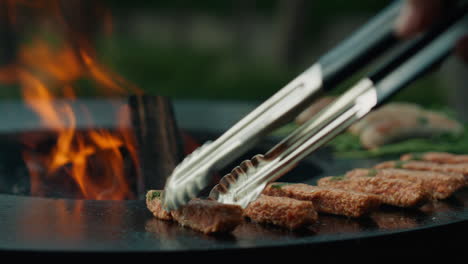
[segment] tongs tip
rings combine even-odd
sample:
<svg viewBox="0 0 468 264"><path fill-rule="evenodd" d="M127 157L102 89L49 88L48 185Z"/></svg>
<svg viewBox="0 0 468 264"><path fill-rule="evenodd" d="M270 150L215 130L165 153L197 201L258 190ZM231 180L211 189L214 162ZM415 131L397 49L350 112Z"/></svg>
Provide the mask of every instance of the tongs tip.
<svg viewBox="0 0 468 264"><path fill-rule="evenodd" d="M229 204L237 204L244 208L253 200L257 197L264 188L266 183L262 181L258 181L258 175L254 175L261 169L262 165L266 163L265 157L259 153L251 159L243 161L240 165L234 168L230 173L226 174L212 190L211 190L208 198L216 200L219 202Z"/></svg>
<svg viewBox="0 0 468 264"><path fill-rule="evenodd" d="M210 140L190 154L186 156L184 160L176 167L168 178L164 189L163 200L163 207L168 211L175 210L197 196L210 182L210 166L206 166L202 159L208 150L211 144Z"/></svg>
<svg viewBox="0 0 468 264"><path fill-rule="evenodd" d="M168 193L166 189L165 190L162 195L163 207L166 211L171 211L176 210L180 207L186 204L191 198L190 196L186 195L186 193L183 193L183 195L171 195L175 192L169 190L169 192ZM169 194L169 195L166 194L170 193Z"/></svg>

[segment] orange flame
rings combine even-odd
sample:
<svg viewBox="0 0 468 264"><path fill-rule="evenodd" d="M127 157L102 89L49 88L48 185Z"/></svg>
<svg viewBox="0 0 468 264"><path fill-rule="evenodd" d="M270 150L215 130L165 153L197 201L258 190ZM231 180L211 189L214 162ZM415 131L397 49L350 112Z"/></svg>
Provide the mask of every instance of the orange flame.
<svg viewBox="0 0 468 264"><path fill-rule="evenodd" d="M16 82L20 84L24 100L40 117L42 122L57 135L57 141L49 153L44 154L27 151L23 153L31 178L31 195L45 195L44 183L62 173L67 174L73 181L75 188L79 190L79 196L86 199L109 200L132 199L135 195L131 190L129 180L126 174L124 152L128 154L134 165L138 167L134 138L128 129L120 127L113 131L102 129L78 131L76 125L76 117L71 104L55 100L59 96L66 98L69 103L76 99L74 82L83 78L91 80L103 95L125 95L129 93L141 93L138 89L124 79L102 66L95 58L95 51L90 48L90 38L74 30L76 25L65 23L66 19L60 9L61 5L67 1L51 0L22 1L4 0L3 4L11 11L10 18L16 24L18 4L53 15L49 18L59 26L63 42L58 48L40 38L36 38L30 45L20 45L16 64L0 69L0 82L7 83ZM115 116L120 120L129 119L129 108L124 108ZM110 29L108 16L106 16L106 28ZM29 145L35 142L24 141Z"/></svg>

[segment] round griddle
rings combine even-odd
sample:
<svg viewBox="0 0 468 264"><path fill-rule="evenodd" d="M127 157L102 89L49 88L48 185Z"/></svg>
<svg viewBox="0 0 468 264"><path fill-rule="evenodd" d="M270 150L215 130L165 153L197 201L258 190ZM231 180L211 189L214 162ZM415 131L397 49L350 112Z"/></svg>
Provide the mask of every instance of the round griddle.
<svg viewBox="0 0 468 264"><path fill-rule="evenodd" d="M438 239L437 228L446 227L456 224L465 229L460 229L461 234L466 234L466 222L468 218L468 190L459 192L449 200L427 205L418 210L407 210L392 208L383 208L368 218L358 220L328 215L320 215L320 222L305 229L293 232L270 226L260 225L247 221L236 228L232 234L219 236L204 235L170 222L155 219L147 210L144 201L102 201L55 199L6 195L0 195L0 251L51 252L138 252L164 253L236 250L263 248L304 246L319 247L323 244L331 245L345 242L352 245L366 239L379 238L383 241L393 238L399 234L425 232L434 240ZM417 243L427 243L424 240Z"/></svg>
<svg viewBox="0 0 468 264"><path fill-rule="evenodd" d="M45 198L0 194L0 252L31 253L152 253L159 256L204 255L210 253L226 255L230 254L239 256L241 252L265 253L270 255L281 254L286 250L299 250L314 254L338 250L367 251L371 248L384 251L392 250L393 254L400 252L424 248L424 254L429 254L432 248L453 248L465 245L457 242L459 238L466 239L468 227L468 189L465 188L446 200L429 203L417 209L404 209L385 206L366 218L357 219L328 215L320 215L318 223L297 231L291 231L271 226L261 225L246 221L235 229L231 235L204 235L173 223L155 219L146 208L145 201L140 200L126 201L101 201ZM284 181L313 183L319 177L340 174L352 168L371 166L381 160L338 160L325 149L314 154L280 180ZM219 105L223 110L233 106ZM183 105L188 109L194 109L189 105ZM203 107L211 106L204 102ZM214 113L219 111L208 111Z"/></svg>

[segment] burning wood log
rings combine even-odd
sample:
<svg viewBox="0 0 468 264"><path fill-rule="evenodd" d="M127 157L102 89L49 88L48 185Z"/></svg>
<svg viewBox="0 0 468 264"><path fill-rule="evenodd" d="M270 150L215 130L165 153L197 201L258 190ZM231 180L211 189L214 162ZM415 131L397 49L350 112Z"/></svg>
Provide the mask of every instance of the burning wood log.
<svg viewBox="0 0 468 264"><path fill-rule="evenodd" d="M146 189L151 188L159 189L164 183L166 177L180 160L182 154L178 131L169 101L164 97L141 96L141 92L137 87L107 68L97 57L97 52L93 47L95 33L99 32L101 21L106 33L110 33L112 26L110 13L107 8L91 0L77 0L67 1L54 0L50 1L35 1L34 5L26 1L3 1L0 5L0 35L14 34L23 23L27 24L33 22L38 25L37 33L43 25L49 25L46 31L57 37L53 42L41 34L33 34L29 37L34 41L19 41L10 53L18 53L5 66L0 64L0 83L18 85L25 102L39 119L39 124L47 130L46 134L34 134L21 141L25 147L22 156L30 175L31 195L46 196L59 192L77 198L103 200L115 200L134 199L136 195L144 196ZM120 105L111 118L116 117L117 125L109 127L96 123L88 108L77 101L77 90L83 87L83 80L96 90L96 95L111 97L139 94L129 99L130 104ZM80 109L84 109L87 126L83 130L78 125L78 113L73 106L77 102ZM13 32L3 32L2 23L9 31L11 23L16 25ZM137 173L138 177L134 177L134 167L139 168ZM131 114L134 127L129 127ZM138 151L142 159L141 164L137 156ZM66 187L60 186L61 181L65 183ZM136 140L139 146L135 148ZM134 129L135 135L131 134Z"/></svg>
<svg viewBox="0 0 468 264"><path fill-rule="evenodd" d="M163 189L166 179L175 167L183 158L183 145L178 127L176 123L171 102L167 97L160 96L136 95L129 98L130 113L135 135L137 140L137 148L140 159L141 179L138 188L139 196L144 197L147 189Z"/></svg>

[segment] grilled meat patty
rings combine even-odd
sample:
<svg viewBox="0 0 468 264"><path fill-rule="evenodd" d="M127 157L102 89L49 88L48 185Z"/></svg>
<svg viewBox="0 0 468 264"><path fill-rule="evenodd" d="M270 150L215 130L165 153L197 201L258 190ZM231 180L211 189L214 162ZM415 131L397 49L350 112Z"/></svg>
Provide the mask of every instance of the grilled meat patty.
<svg viewBox="0 0 468 264"><path fill-rule="evenodd" d="M215 233L223 233L230 232L243 221L243 211L241 207L237 205L233 205L223 204L213 200L199 199L192 199L189 203L183 206L179 209L171 212L172 217L180 224L199 231L206 234Z"/></svg>
<svg viewBox="0 0 468 264"><path fill-rule="evenodd" d="M468 163L468 155L459 155L443 152L427 152L425 153L411 153L403 155L402 155L400 159L404 161L408 161L415 160L432 162L439 163L451 164Z"/></svg>
<svg viewBox="0 0 468 264"><path fill-rule="evenodd" d="M401 156L401 160L384 162L370 169L354 169L341 176L319 178L316 186L299 183L269 183L258 199L250 203L245 210L236 205L222 204L214 200L193 198L189 203L174 211L170 212L164 210L161 199L163 191L153 190L149 191L146 196L147 207L156 218L173 221L206 234L230 232L243 222L244 217L249 218L254 222L275 225L293 230L307 226L318 221L318 213L341 215L349 217L362 217L368 215L377 221L382 222L382 228L390 228L400 223L395 219L385 222L387 215L383 213L383 221L377 210L381 203L401 207L414 207L419 206L430 199L444 199L450 196L459 189L467 185L468 179L468 155L456 155L448 153L432 152L418 154L409 154Z"/></svg>
<svg viewBox="0 0 468 264"><path fill-rule="evenodd" d="M287 228L293 230L306 226L315 222L318 217L312 202L308 201L302 201L286 197L277 197L264 195L260 195L260 197L254 201L250 203L244 211L245 216L258 223L264 223L271 224Z"/></svg>
<svg viewBox="0 0 468 264"><path fill-rule="evenodd" d="M378 207L381 203L380 198L376 195L340 189L314 186L305 184L272 183L267 186L263 192L264 194L274 196L281 196L313 202L315 208L318 212L338 215L342 215L350 217L362 217Z"/></svg>
<svg viewBox="0 0 468 264"><path fill-rule="evenodd" d="M432 199L445 199L461 188L465 185L465 178L460 174L449 174L427 171L420 171L392 168L386 169L355 169L348 172L345 176L346 178L361 177L375 177L387 179L395 179L408 180L414 182L421 183L425 191L430 194Z"/></svg>
<svg viewBox="0 0 468 264"><path fill-rule="evenodd" d="M146 203L147 207L154 216L159 219L164 220L173 220L172 215L167 211L163 209L162 203L161 199L162 191L156 190L151 190L147 192L146 197Z"/></svg>
<svg viewBox="0 0 468 264"><path fill-rule="evenodd" d="M400 207L413 207L418 206L427 200L428 196L421 184L405 180L395 179L387 179L371 177L365 177L347 178L343 176L326 177L322 178L318 182L319 186L338 188L360 192L375 194L379 196L383 203Z"/></svg>
<svg viewBox="0 0 468 264"><path fill-rule="evenodd" d="M243 211L240 206L223 204L213 200L201 199L193 199L188 203L177 210L168 212L163 209L161 198L162 192L153 190L147 193L147 206L156 218L164 220L176 220L180 225L188 227L206 234L230 232L243 221Z"/></svg>
<svg viewBox="0 0 468 264"><path fill-rule="evenodd" d="M465 181L465 185L468 185L468 163L450 164L444 164L425 161L386 161L388 162L383 162L375 166L376 169L393 168L401 168L411 170L428 171L439 172L447 174L456 174L463 175Z"/></svg>

